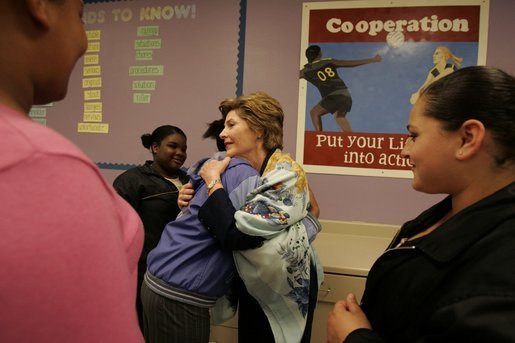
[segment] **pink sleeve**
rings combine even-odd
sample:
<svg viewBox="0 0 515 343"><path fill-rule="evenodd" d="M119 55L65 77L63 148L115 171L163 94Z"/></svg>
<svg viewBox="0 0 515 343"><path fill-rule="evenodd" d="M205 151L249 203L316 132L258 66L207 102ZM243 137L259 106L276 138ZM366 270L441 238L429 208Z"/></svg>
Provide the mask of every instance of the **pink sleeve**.
<svg viewBox="0 0 515 343"><path fill-rule="evenodd" d="M0 342L144 342L138 327L135 309L136 267L142 244L142 227L137 215L112 189L103 179L94 165L77 157L39 155L19 165L0 172L2 199L8 199L0 207L0 219L2 234L0 241L0 257L2 272L0 279L0 296L1 300L0 321L2 328L0 335Z"/></svg>

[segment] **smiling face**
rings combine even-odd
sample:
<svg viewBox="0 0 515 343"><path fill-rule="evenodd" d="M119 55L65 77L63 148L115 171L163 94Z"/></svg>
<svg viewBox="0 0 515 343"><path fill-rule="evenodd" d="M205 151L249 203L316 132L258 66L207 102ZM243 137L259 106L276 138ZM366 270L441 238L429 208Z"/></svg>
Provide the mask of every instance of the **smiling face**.
<svg viewBox="0 0 515 343"><path fill-rule="evenodd" d="M246 121L239 116L235 110L231 110L226 116L225 127L220 136L224 141L228 156L233 157L237 156L252 162L256 160L264 150L263 143L261 138L262 134L251 129Z"/></svg>
<svg viewBox="0 0 515 343"><path fill-rule="evenodd" d="M451 190L456 183L456 177L460 176L455 174L456 154L461 144L461 139L457 132L451 132L443 130L439 121L433 118L424 115L425 99L421 98L414 106L410 114L408 127L409 137L401 153L403 157L408 158L412 165L413 177L412 185L415 190L433 194L440 193L451 193Z"/></svg>
<svg viewBox="0 0 515 343"><path fill-rule="evenodd" d="M187 152L186 137L180 134L172 134L165 137L159 144L155 143L152 146L152 150L154 158L155 167L162 176L172 178L177 176L177 171L181 168L185 161L187 156Z"/></svg>

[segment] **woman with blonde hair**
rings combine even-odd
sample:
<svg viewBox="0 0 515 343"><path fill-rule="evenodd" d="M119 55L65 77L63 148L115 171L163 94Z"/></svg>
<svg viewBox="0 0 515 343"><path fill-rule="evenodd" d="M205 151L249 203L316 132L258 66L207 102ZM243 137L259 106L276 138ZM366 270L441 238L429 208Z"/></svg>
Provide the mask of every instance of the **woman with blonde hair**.
<svg viewBox="0 0 515 343"><path fill-rule="evenodd" d="M206 183L209 197L199 211L199 218L226 250L232 250L240 281L234 289L238 297L238 341L247 343L258 342L272 343L309 342L319 283L322 278L320 263L310 243L314 236L302 220L308 218L312 199L304 171L288 154L283 152L283 124L284 114L281 106L277 100L262 92L258 92L223 101L219 107L225 120L225 127L220 136L224 141L228 156L223 161L209 160L199 173ZM233 208L227 192L220 180L225 168L234 156L246 160L260 175L260 181L257 187L247 195L245 204L239 208ZM252 249L248 248L250 241L255 241Z"/></svg>
<svg viewBox="0 0 515 343"><path fill-rule="evenodd" d="M410 99L410 103L413 104L418 100L420 94L428 85L437 80L457 70L461 65L463 58L456 56L452 52L448 47L444 46L440 46L435 49L433 56L433 60L434 66L429 72L425 81L421 87L416 91L418 92L413 93ZM452 63L448 63L448 59L452 59Z"/></svg>
<svg viewBox="0 0 515 343"><path fill-rule="evenodd" d="M205 343L209 341L210 322L221 323L233 315L239 299L240 342L302 342L309 342L311 323L317 292L316 257L309 243L320 229L317 219L319 211L313 196L309 193L304 172L288 155L281 152L283 113L278 102L263 92L222 101L220 109L224 118L213 122L203 136L224 139L216 144L221 151L227 149L227 159L222 153L207 161L203 160L189 170L191 195L180 206L186 205L177 219L166 226L157 247L147 255L148 268L142 290L144 317L144 333L147 342ZM249 292L261 302L252 301L238 275L246 282L252 282ZM260 305L270 310L274 319L270 325ZM238 218L239 228L234 227L236 209L240 209ZM256 280L257 270L268 275ZM261 165L268 165L264 173ZM290 242L299 242L292 248Z"/></svg>

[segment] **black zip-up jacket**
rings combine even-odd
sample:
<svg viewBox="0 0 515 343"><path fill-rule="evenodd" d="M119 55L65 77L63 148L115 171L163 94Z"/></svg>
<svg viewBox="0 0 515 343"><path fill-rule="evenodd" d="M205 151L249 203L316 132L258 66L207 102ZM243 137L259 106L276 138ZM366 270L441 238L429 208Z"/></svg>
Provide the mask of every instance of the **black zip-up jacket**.
<svg viewBox="0 0 515 343"><path fill-rule="evenodd" d="M375 331L360 329L353 332L346 338L345 343L373 342L515 342L515 182L494 194L464 209L427 236L397 246L403 237L409 237L427 228L445 215L451 209L451 199L448 197L403 226L389 248L374 264L369 274L361 306Z"/></svg>
<svg viewBox="0 0 515 343"><path fill-rule="evenodd" d="M158 243L165 225L176 218L180 210L177 204L178 190L176 186L156 172L151 166L154 161L146 161L144 165L127 170L115 179L113 185L116 190L138 213L144 225L145 234L144 245L140 260L146 267L146 256ZM184 171L178 170L179 178L183 184L188 182L189 178Z"/></svg>

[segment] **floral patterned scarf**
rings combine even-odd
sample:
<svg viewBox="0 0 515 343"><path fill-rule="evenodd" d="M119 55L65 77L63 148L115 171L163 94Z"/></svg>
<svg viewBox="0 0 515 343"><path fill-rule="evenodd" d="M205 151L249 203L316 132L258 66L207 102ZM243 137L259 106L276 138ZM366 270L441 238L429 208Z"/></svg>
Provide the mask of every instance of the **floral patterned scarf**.
<svg viewBox="0 0 515 343"><path fill-rule="evenodd" d="M260 248L233 252L238 272L251 295L258 301L268 318L277 343L300 342L305 327L309 302L309 281L311 264L317 266L318 279L321 284L323 276L318 258L308 239L304 225L301 221L306 215L309 202L309 192L305 174L301 167L287 154L278 149L271 155L262 176L261 184L247 196L246 204L235 215L237 229L249 235L260 236L266 239Z"/></svg>

